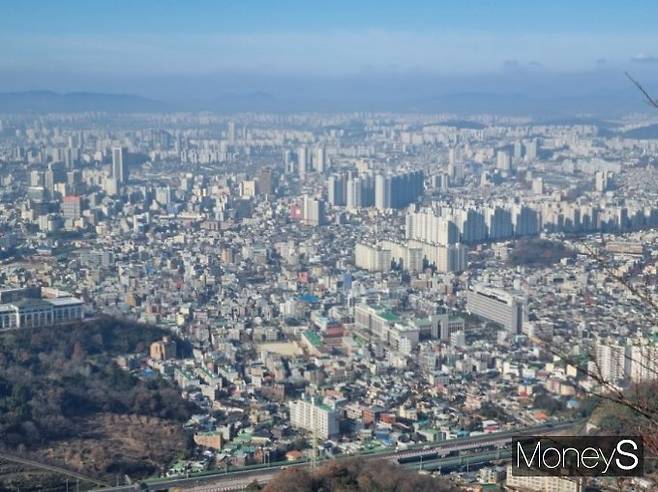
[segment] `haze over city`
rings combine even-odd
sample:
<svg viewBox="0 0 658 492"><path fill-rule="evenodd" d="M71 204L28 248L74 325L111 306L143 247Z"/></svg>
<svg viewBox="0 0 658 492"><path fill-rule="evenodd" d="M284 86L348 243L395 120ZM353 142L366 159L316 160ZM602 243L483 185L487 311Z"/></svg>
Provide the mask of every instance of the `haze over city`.
<svg viewBox="0 0 658 492"><path fill-rule="evenodd" d="M337 105L340 110L421 110L451 103L456 111L473 111L478 103L503 112L616 113L626 108L643 108L629 93L623 71L631 70L651 88L657 82L658 52L652 40L657 6L650 2L471 2L360 2L356 5L340 1L317 5L301 2L196 2L189 8L179 2L67 2L61 4L26 1L4 3L0 20L0 91L50 90L60 92L95 92L133 94L154 99L182 109L220 109L228 94L241 96L231 104L253 110L260 102L278 110L328 110Z"/></svg>
<svg viewBox="0 0 658 492"><path fill-rule="evenodd" d="M373 1L345 2L161 0L60 1L0 0L0 492L290 492L585 492L658 490L658 77L657 3L635 1Z"/></svg>

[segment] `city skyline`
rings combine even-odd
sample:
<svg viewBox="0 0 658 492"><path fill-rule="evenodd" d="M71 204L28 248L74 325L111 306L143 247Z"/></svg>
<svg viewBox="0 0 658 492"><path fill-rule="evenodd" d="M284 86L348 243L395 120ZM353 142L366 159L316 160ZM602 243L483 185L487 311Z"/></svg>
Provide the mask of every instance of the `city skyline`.
<svg viewBox="0 0 658 492"><path fill-rule="evenodd" d="M654 26L658 5L639 1L463 1L359 2L123 0L0 1L0 490L29 492L246 491L253 492L399 492L658 490L658 440L658 100L658 48ZM546 444L541 461L519 466L519 452ZM582 456L579 462L548 463L546 449ZM592 448L601 452L596 467L583 462Z"/></svg>

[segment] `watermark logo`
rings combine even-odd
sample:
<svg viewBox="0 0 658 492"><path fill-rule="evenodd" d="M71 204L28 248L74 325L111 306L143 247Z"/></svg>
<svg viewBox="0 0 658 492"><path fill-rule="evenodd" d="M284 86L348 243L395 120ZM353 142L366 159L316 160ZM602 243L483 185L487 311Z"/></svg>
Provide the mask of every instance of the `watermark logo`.
<svg viewBox="0 0 658 492"><path fill-rule="evenodd" d="M643 441L640 436L525 436L513 439L512 462L512 473L517 476L543 476L547 475L570 476L596 476L607 477L642 476L644 471L644 450Z"/></svg>

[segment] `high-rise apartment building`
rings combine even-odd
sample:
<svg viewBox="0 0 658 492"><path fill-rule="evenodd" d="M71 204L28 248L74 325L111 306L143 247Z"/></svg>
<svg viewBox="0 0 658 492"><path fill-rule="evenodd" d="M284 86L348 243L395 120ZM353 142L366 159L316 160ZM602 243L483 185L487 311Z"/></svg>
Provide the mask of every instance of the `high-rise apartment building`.
<svg viewBox="0 0 658 492"><path fill-rule="evenodd" d="M304 222L310 225L318 226L326 224L326 214L325 209L326 209L324 200L314 198L307 196L303 196L302 217Z"/></svg>
<svg viewBox="0 0 658 492"><path fill-rule="evenodd" d="M510 156L508 151L504 150L498 150L496 156L497 157L496 162L497 160L496 166L498 170L505 171L511 171L511 161Z"/></svg>
<svg viewBox="0 0 658 492"><path fill-rule="evenodd" d="M124 149L121 147L112 147L112 176L119 184L123 184L127 181L127 176L124 159Z"/></svg>
<svg viewBox="0 0 658 492"><path fill-rule="evenodd" d="M347 179L342 175L331 175L327 181L327 194L329 203L333 206L346 206L347 184Z"/></svg>
<svg viewBox="0 0 658 492"><path fill-rule="evenodd" d="M293 427L303 429L312 433L323 439L328 439L339 434L339 419L338 412L323 404L318 400L311 398L303 398L299 400L289 402L290 418L290 422Z"/></svg>
<svg viewBox="0 0 658 492"><path fill-rule="evenodd" d="M77 219L81 217L81 197L74 195L64 196L62 203L62 214L65 219L69 219L73 220Z"/></svg>
<svg viewBox="0 0 658 492"><path fill-rule="evenodd" d="M307 150L305 146L300 146L297 151L297 171L300 177L305 175L308 169L307 167L308 163L308 159Z"/></svg>
<svg viewBox="0 0 658 492"><path fill-rule="evenodd" d="M313 165L316 172L322 173L326 170L326 150L324 146L320 146L315 149L313 160Z"/></svg>
<svg viewBox="0 0 658 492"><path fill-rule="evenodd" d="M386 272L391 270L391 251L378 246L373 246L361 243L357 243L355 247L355 265L359 268L373 272Z"/></svg>
<svg viewBox="0 0 658 492"><path fill-rule="evenodd" d="M413 202L423 193L424 185L424 175L422 171L412 171L410 172L392 175L377 175L375 179L375 206L380 210L403 208Z"/></svg>

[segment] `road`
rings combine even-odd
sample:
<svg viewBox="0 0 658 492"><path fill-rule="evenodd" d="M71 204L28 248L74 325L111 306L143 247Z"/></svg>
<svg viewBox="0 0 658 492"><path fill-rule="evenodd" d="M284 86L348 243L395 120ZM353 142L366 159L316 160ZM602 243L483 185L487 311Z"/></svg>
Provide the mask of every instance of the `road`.
<svg viewBox="0 0 658 492"><path fill-rule="evenodd" d="M408 463L403 466L420 470L441 470L449 468L488 463L492 461L508 459L511 458L511 449L502 449L493 451L484 451L468 455L462 456L443 458L414 463Z"/></svg>
<svg viewBox="0 0 658 492"><path fill-rule="evenodd" d="M497 452L488 450L471 455L445 458L444 456L454 451L458 452L490 446L502 447L510 444L513 437L521 434L532 435L559 431L573 427L576 422L567 422L554 425L545 425L511 431L506 431L435 443L427 445L418 445L406 450L389 450L377 453L346 456L342 456L336 459L346 459L360 457L367 460L376 459L385 459L397 462L401 458L419 458L424 455L434 455L431 460L427 460L426 465L441 463L445 466L449 463L457 463L461 460L478 459L482 462ZM309 467L310 463L305 461L296 463L276 463L266 466L230 471L207 472L187 478L168 478L148 480L145 483L152 492L178 487L192 489L197 492L220 492L243 489L256 479L259 483L265 483L283 469L297 467ZM139 486L135 485L95 489L99 492L129 492L137 490ZM403 465L409 467L419 467L421 462L417 461Z"/></svg>
<svg viewBox="0 0 658 492"><path fill-rule="evenodd" d="M71 477L83 481L92 483L104 487L108 487L108 484L97 479L92 478L67 469L52 465L46 464L14 455L2 452L0 452L0 459L47 471ZM98 490L107 490L106 488Z"/></svg>

